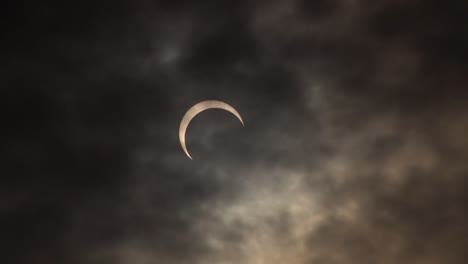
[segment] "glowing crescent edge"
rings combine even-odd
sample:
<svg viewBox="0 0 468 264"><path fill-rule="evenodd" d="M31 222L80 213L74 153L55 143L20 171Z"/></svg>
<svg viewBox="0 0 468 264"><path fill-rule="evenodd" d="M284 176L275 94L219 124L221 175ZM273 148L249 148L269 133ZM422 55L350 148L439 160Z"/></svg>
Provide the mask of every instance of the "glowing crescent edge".
<svg viewBox="0 0 468 264"><path fill-rule="evenodd" d="M196 104L189 109L183 117L179 129L179 139L182 147L184 151L189 158L193 160L188 151L186 145L185 137L186 131L190 122L195 116L204 111L210 109L222 109L227 111L231 113L236 116L244 127L244 123L239 113L233 107L228 104L221 101L213 100L207 100Z"/></svg>

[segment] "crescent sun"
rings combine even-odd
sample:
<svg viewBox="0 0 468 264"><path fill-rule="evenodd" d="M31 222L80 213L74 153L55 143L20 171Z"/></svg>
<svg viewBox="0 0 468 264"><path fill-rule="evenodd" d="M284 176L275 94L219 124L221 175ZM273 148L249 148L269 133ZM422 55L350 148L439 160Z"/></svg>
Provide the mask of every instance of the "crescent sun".
<svg viewBox="0 0 468 264"><path fill-rule="evenodd" d="M236 116L244 127L244 123L239 113L230 105L224 102L215 100L207 100L196 104L189 109L184 116L180 124L179 131L179 135L180 143L186 155L191 159L192 158L187 149L186 144L185 135L189 124L193 118L201 112L210 109L222 109L227 111L231 113Z"/></svg>

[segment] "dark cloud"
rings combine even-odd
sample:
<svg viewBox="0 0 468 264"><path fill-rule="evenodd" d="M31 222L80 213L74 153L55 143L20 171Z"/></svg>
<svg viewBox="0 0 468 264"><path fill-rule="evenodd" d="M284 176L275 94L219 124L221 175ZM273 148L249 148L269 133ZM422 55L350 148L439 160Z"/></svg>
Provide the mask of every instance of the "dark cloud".
<svg viewBox="0 0 468 264"><path fill-rule="evenodd" d="M222 3L215 1L153 1L8 3L2 11L5 40L2 44L1 112L4 132L2 178L0 184L0 225L2 257L8 263L410 263L466 263L467 214L464 206L468 201L466 157L468 153L466 106L466 34L465 2L409 1L381 1L243 1ZM221 111L207 111L193 120L187 139L194 161L190 161L179 147L177 134L180 118L197 101L220 98L236 107L245 120L245 129L233 117Z"/></svg>

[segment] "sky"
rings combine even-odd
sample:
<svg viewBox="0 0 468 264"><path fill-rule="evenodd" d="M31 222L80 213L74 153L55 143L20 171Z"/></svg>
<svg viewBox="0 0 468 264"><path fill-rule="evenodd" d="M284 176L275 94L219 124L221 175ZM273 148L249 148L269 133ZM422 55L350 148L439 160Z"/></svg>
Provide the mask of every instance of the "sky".
<svg viewBox="0 0 468 264"><path fill-rule="evenodd" d="M295 0L183 1L179 0L89 1L11 1L0 8L2 22L0 103L2 126L2 167L0 171L0 253L2 263L97 264L368 264L460 264L468 262L468 136L468 89L468 22L466 1L408 0ZM194 160L187 158L180 145L178 136L179 122L190 107L203 100L221 100L236 108L245 122L244 128L230 112L208 109L193 119L187 132L187 146Z"/></svg>

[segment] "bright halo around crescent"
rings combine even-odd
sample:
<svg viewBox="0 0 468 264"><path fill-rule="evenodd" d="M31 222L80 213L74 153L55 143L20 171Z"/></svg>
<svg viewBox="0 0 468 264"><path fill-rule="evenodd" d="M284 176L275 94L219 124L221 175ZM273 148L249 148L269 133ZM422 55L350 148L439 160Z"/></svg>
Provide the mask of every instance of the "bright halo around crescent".
<svg viewBox="0 0 468 264"><path fill-rule="evenodd" d="M228 104L221 101L213 100L206 100L208 101L203 101L191 107L186 113L182 119L179 129L179 137L181 145L184 151L191 160L192 158L187 149L186 144L185 135L189 124L193 118L201 112L210 109L222 109L227 111L231 113L236 116L244 127L244 123L239 113L233 107Z"/></svg>

